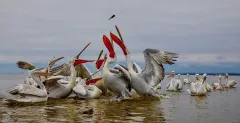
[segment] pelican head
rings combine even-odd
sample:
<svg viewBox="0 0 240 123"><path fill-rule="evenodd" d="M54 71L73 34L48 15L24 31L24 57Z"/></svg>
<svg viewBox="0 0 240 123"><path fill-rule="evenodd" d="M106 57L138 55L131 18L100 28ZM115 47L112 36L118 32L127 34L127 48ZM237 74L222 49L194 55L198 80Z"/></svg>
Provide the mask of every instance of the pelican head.
<svg viewBox="0 0 240 123"><path fill-rule="evenodd" d="M225 78L228 78L228 73L226 73Z"/></svg>
<svg viewBox="0 0 240 123"><path fill-rule="evenodd" d="M196 79L198 82L199 78L199 74L195 74Z"/></svg>
<svg viewBox="0 0 240 123"><path fill-rule="evenodd" d="M222 76L220 74L218 77L220 81Z"/></svg>

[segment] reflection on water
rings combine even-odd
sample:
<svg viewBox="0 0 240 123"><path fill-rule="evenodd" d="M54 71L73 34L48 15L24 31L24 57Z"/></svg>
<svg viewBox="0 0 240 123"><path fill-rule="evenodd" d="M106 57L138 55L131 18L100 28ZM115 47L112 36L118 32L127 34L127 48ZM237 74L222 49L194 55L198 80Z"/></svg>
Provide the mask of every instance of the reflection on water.
<svg viewBox="0 0 240 123"><path fill-rule="evenodd" d="M240 122L240 109L239 105L240 99L240 93L237 88L224 90L225 91L214 90L206 96L199 97L195 96L190 96L185 90L189 88L188 84L184 86L183 92L166 92L165 86L169 80L167 79L162 82L162 88L160 91L169 95L170 99L157 100L136 98L120 102L111 102L109 98L103 97L99 99L86 100L66 99L51 99L44 103L10 103L4 100L0 100L0 122L72 122L70 123L79 122L101 122L105 123L112 122L155 122L162 123L160 122L181 123L204 123L202 122L210 123L235 123ZM6 90L10 87L23 82L23 79L26 75L21 74L17 75L7 75L9 74L1 75L0 73L0 89ZM207 82L211 84L213 81L217 80L217 77L209 76ZM93 108L93 113L86 114L82 112ZM240 82L240 77L230 77Z"/></svg>
<svg viewBox="0 0 240 123"><path fill-rule="evenodd" d="M51 100L45 103L10 103L1 99L0 106L0 121L3 122L62 122L116 122L120 121L129 122L153 122L155 121L160 122L165 120L161 109L156 107L161 101L150 101L138 99L134 100L128 100L121 102L111 102L107 99L85 100L72 100L74 99L55 100L51 99ZM93 108L93 114L83 114L83 111L87 110Z"/></svg>

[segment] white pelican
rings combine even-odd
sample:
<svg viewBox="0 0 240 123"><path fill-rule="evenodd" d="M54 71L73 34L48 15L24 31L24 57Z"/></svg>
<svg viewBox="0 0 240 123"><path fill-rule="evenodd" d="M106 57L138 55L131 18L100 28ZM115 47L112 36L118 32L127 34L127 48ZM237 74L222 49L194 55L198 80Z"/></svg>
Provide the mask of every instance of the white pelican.
<svg viewBox="0 0 240 123"><path fill-rule="evenodd" d="M103 52L103 50L101 50L97 60L95 64L95 66L97 73L94 74L93 78L101 78L102 77L102 71L100 69L103 64L104 60L105 59L100 59ZM98 88L102 91L102 95L106 95L107 93L107 89L105 85L104 84L103 80L101 79L100 80L95 83L95 84L97 87Z"/></svg>
<svg viewBox="0 0 240 123"><path fill-rule="evenodd" d="M207 77L205 75L203 79L203 84L202 82L198 82L200 81L198 77L198 74L196 74L196 77L197 81L195 82L191 82L190 85L190 89L187 90L189 94L191 94L193 96L205 96L207 94L207 90L206 89L203 85L206 80Z"/></svg>
<svg viewBox="0 0 240 123"><path fill-rule="evenodd" d="M127 64L128 70L130 74L131 80L131 86L139 95L143 96L147 96L147 95L159 97L159 96L154 87L160 83L164 78L165 74L164 72L165 70L162 64L174 64L175 58L178 58L178 54L170 52L165 51L161 51L154 49L145 49L143 52L145 60L145 68L141 73L137 73L133 70L132 65L130 58L130 53L129 51L124 44L120 34L119 32L120 39L116 36L114 34L110 33L110 35L114 42L115 42L120 46L122 50L124 55L125 55Z"/></svg>
<svg viewBox="0 0 240 123"><path fill-rule="evenodd" d="M191 82L191 80L189 74L187 74L187 78L184 79L184 84L190 84Z"/></svg>
<svg viewBox="0 0 240 123"><path fill-rule="evenodd" d="M110 71L108 65L113 63L116 61L116 57L115 52L113 48L113 43L111 43L109 39L104 35L103 36L103 40L104 44L108 50L109 52L109 57L107 60L107 56L105 53L104 59L103 74L103 78L102 78L106 87L117 96L116 100L122 101L120 100L127 98L125 97L130 97L130 90L131 92L130 81L131 79L129 74L127 70L121 67L120 65L116 66L116 69L118 69L118 72Z"/></svg>
<svg viewBox="0 0 240 123"><path fill-rule="evenodd" d="M12 95L12 96L8 99L20 102L40 102L47 101L48 97L48 95L45 87L41 81L36 77L35 72L39 70L34 68L35 69L29 70L29 74L32 79L38 84L40 88L38 88L32 85L26 84L20 84L15 87L15 88L8 92Z"/></svg>
<svg viewBox="0 0 240 123"><path fill-rule="evenodd" d="M203 85L208 92L211 92L212 88L206 81L203 83L203 79L202 79L201 80ZM204 75L203 73L203 77L204 79L204 76L207 76L206 72Z"/></svg>
<svg viewBox="0 0 240 123"><path fill-rule="evenodd" d="M102 78L94 79L90 80L86 82L86 77L85 79L77 78L80 79L76 85L73 89L73 92L78 96L76 97L87 99L99 98L101 96L102 92L99 88L92 84L89 83L94 83L101 79Z"/></svg>
<svg viewBox="0 0 240 123"><path fill-rule="evenodd" d="M227 88L233 88L237 86L237 82L234 80L228 80L228 72L225 76L225 80L224 87Z"/></svg>
<svg viewBox="0 0 240 123"><path fill-rule="evenodd" d="M178 74L178 79L176 79L174 78L175 74L175 73L173 70L170 76L171 77L171 81L167 84L167 90L170 91L181 91L183 89L183 85L180 79L180 74Z"/></svg>
<svg viewBox="0 0 240 123"><path fill-rule="evenodd" d="M77 72L76 74L75 66L88 62L93 62L89 60L77 60L76 57L74 57L69 61L68 65L70 66L71 73L71 77L70 81L64 80L64 76L60 75L56 76L53 76L47 79L43 82L48 92L48 96L51 98L64 98L68 97L71 93L72 92L72 88L75 86L76 76ZM39 75L41 75L40 72ZM66 84L61 84L64 83ZM46 74L47 76L47 73Z"/></svg>
<svg viewBox="0 0 240 123"><path fill-rule="evenodd" d="M50 62L49 60L48 64L46 68L44 68L36 69L40 72L46 72L50 73L50 70L53 65L58 61L64 58L65 57L61 57L57 58L53 58ZM19 68L30 71L31 70L32 70L37 68L33 65L24 61L18 61L17 64ZM24 84L27 84L35 86L35 87L39 87L37 83L29 76L24 80ZM45 76L39 76L39 79L42 81L48 78Z"/></svg>
<svg viewBox="0 0 240 123"><path fill-rule="evenodd" d="M221 83L221 75L219 75L218 78L218 82L216 83L212 83L212 87L213 89L222 90L224 89Z"/></svg>

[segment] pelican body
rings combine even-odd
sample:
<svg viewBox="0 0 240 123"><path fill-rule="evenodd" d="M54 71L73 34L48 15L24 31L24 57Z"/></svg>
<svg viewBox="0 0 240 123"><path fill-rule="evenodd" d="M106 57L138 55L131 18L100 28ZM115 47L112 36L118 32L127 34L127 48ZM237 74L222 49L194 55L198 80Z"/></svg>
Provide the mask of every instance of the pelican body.
<svg viewBox="0 0 240 123"><path fill-rule="evenodd" d="M12 100L20 102L42 102L47 101L48 97L48 95L45 87L41 81L35 76L35 72L39 69L32 69L34 70L30 70L29 73L30 77L41 87L38 88L32 85L26 84L20 84L15 87L15 88L8 92L12 95L9 100Z"/></svg>
<svg viewBox="0 0 240 123"><path fill-rule="evenodd" d="M104 59L103 74L102 78L105 86L112 92L117 96L117 100L121 100L131 96L130 93L131 89L130 82L131 80L130 75L127 70L120 66L121 65L116 66L116 69L118 70L113 71L109 69L108 65L113 63L116 61L116 57L113 46L113 42L112 44L109 39L104 35L103 36L103 41L105 45L109 52L109 57L107 60L107 55L105 55Z"/></svg>
<svg viewBox="0 0 240 123"><path fill-rule="evenodd" d="M224 87L227 88L235 88L237 86L237 82L234 80L228 80L228 74L226 74L225 77L225 82Z"/></svg>
<svg viewBox="0 0 240 123"><path fill-rule="evenodd" d="M180 74L178 74L178 79L175 79L173 75L173 77L171 77L171 81L167 84L167 90L170 91L181 91L183 89L183 85L180 79Z"/></svg>
<svg viewBox="0 0 240 123"><path fill-rule="evenodd" d="M212 83L212 88L218 90L223 90L224 89L221 83L221 75L219 75L218 78L218 82L216 83Z"/></svg>
<svg viewBox="0 0 240 123"><path fill-rule="evenodd" d="M187 78L184 79L184 84L190 84L191 82L189 74L187 74Z"/></svg>
<svg viewBox="0 0 240 123"><path fill-rule="evenodd" d="M199 80L198 75L196 75L197 81L195 82L191 82L190 85L190 89L187 90L190 95L195 96L205 96L207 94L207 90L206 89L203 85L203 84L206 80L207 77L205 76L203 79L203 83Z"/></svg>
<svg viewBox="0 0 240 123"><path fill-rule="evenodd" d="M139 73L135 72L132 67L132 64L130 58L130 53L123 42L123 41L119 32L120 39L112 33L110 33L111 39L120 46L126 59L128 70L129 73L131 78L131 86L139 95L144 96L159 96L157 91L155 87L164 79L165 74L164 72L165 70L162 64L174 64L175 58L178 58L178 54L170 52L164 51L160 51L155 49L151 49L149 48L144 50L143 52L145 60L145 65L146 63L145 69Z"/></svg>

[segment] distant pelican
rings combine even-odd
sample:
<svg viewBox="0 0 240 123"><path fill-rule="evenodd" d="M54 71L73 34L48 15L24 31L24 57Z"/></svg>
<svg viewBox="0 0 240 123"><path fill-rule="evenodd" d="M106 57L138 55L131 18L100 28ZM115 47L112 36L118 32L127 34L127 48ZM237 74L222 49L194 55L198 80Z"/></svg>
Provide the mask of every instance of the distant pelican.
<svg viewBox="0 0 240 123"><path fill-rule="evenodd" d="M189 74L187 74L187 78L184 79L184 84L190 84L191 82Z"/></svg>
<svg viewBox="0 0 240 123"><path fill-rule="evenodd" d="M207 90L206 89L203 85L206 80L207 77L205 75L203 79L203 84L202 82L198 82L200 81L198 77L199 74L196 74L196 80L198 81L194 82L191 82L190 85L190 89L187 90L189 94L191 94L193 96L205 96L207 94Z"/></svg>
<svg viewBox="0 0 240 123"><path fill-rule="evenodd" d="M233 88L237 86L237 82L234 80L228 80L228 72L225 76L225 82L224 87L227 88Z"/></svg>
<svg viewBox="0 0 240 123"><path fill-rule="evenodd" d="M219 75L218 78L218 82L216 83L212 83L212 87L213 89L222 90L224 89L221 83L221 75Z"/></svg>
<svg viewBox="0 0 240 123"><path fill-rule="evenodd" d="M204 83L203 84L203 80L202 78L201 80L203 85L208 92L211 92L212 88L206 81L206 79ZM208 75L206 74L206 72L204 75L203 73L203 78Z"/></svg>
<svg viewBox="0 0 240 123"><path fill-rule="evenodd" d="M172 75L171 78L170 82L167 84L167 90L170 91L181 91L183 89L183 85L180 79L180 74L178 74L178 79L175 79L174 76L175 74L173 70L171 74Z"/></svg>

